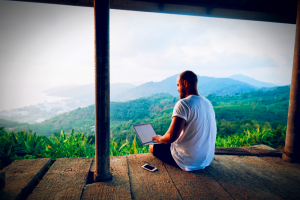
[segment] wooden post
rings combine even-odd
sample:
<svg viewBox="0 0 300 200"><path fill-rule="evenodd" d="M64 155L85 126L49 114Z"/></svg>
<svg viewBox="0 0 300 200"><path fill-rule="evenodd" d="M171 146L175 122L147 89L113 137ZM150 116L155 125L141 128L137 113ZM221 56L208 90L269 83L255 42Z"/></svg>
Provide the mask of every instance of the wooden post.
<svg viewBox="0 0 300 200"><path fill-rule="evenodd" d="M294 58L293 63L292 78L290 92L289 108L288 115L288 120L286 136L285 145L283 159L290 162L300 162L300 0L298 0L297 16L296 25L296 34L295 41Z"/></svg>
<svg viewBox="0 0 300 200"><path fill-rule="evenodd" d="M0 172L0 191L2 191L5 187L5 172L1 171L3 172Z"/></svg>
<svg viewBox="0 0 300 200"><path fill-rule="evenodd" d="M109 55L109 0L94 0L94 14L95 48L95 167L94 180L95 182L104 181L111 179L112 175L110 169L110 90Z"/></svg>

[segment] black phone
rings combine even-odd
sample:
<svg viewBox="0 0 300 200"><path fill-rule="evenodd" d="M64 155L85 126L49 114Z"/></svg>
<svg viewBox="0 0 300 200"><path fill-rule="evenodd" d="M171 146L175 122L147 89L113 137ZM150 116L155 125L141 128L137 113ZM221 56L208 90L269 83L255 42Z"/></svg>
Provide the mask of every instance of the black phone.
<svg viewBox="0 0 300 200"><path fill-rule="evenodd" d="M156 171L158 169L148 164L145 164L141 167L152 172Z"/></svg>

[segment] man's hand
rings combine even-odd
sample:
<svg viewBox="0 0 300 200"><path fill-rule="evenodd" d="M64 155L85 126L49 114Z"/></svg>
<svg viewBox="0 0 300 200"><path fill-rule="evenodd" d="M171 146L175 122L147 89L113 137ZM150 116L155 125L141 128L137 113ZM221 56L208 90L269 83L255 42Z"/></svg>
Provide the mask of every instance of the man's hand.
<svg viewBox="0 0 300 200"><path fill-rule="evenodd" d="M172 119L171 124L168 130L163 136L157 135L152 138L152 141L158 142L159 143L170 144L175 141L177 140L181 133L183 129L186 122L184 119L176 116L175 115Z"/></svg>
<svg viewBox="0 0 300 200"><path fill-rule="evenodd" d="M156 135L152 137L152 141L159 143L161 143L161 140L162 136L158 135Z"/></svg>

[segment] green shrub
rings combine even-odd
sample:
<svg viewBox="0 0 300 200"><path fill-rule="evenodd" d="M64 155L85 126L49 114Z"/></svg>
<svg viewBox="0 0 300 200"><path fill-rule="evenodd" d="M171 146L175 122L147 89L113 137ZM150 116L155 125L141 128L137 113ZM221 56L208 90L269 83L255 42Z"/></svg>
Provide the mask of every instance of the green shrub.
<svg viewBox="0 0 300 200"><path fill-rule="evenodd" d="M255 129L248 129L241 133L223 137L219 136L217 136L216 143L216 148L222 148L235 147L248 146L260 144L264 144L274 148L283 147L285 142L286 129L286 125L284 128L280 125L279 125L276 130L272 129L270 125L269 125L262 127L263 128L258 127Z"/></svg>

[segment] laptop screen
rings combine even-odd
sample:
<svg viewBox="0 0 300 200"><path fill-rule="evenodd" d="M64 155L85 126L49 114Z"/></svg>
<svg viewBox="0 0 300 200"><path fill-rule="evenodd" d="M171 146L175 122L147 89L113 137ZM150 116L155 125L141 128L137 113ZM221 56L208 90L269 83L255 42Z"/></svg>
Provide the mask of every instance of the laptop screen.
<svg viewBox="0 0 300 200"><path fill-rule="evenodd" d="M156 133L153 128L151 124L149 123L146 124L134 125L133 126L138 135L140 139L143 144L149 142L151 142L152 141L152 137L156 135Z"/></svg>

